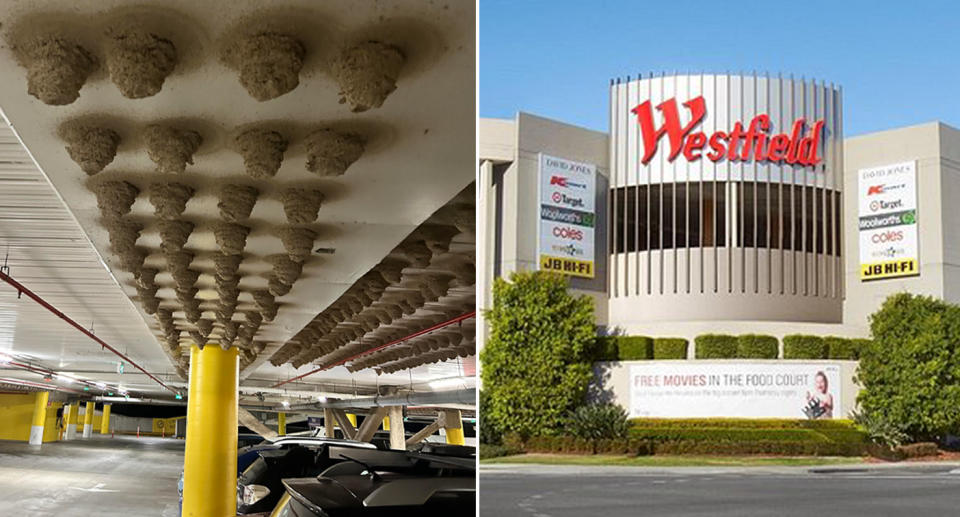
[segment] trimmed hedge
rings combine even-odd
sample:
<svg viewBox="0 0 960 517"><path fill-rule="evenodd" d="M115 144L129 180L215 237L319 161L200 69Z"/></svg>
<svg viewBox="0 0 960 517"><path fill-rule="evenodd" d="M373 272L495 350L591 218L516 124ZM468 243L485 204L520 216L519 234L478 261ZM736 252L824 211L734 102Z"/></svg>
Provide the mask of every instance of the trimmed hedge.
<svg viewBox="0 0 960 517"><path fill-rule="evenodd" d="M622 361L635 360L648 360L654 358L654 340L646 336L619 336L615 338L617 346L618 354L618 359Z"/></svg>
<svg viewBox="0 0 960 517"><path fill-rule="evenodd" d="M480 459L487 459L505 456L509 456L523 453L523 451L513 449L500 445L495 445L480 443L478 452Z"/></svg>
<svg viewBox="0 0 960 517"><path fill-rule="evenodd" d="M596 336L593 345L593 361L616 361L619 359L617 338L619 336Z"/></svg>
<svg viewBox="0 0 960 517"><path fill-rule="evenodd" d="M783 340L784 348L784 359L827 359L827 346L823 337L812 335L793 334L784 336Z"/></svg>
<svg viewBox="0 0 960 517"><path fill-rule="evenodd" d="M680 359L687 359L689 343L685 338L655 338L653 344L653 359L661 360Z"/></svg>
<svg viewBox="0 0 960 517"><path fill-rule="evenodd" d="M719 334L706 334L695 337L695 357L698 359L731 359L737 357L738 341L736 336Z"/></svg>
<svg viewBox="0 0 960 517"><path fill-rule="evenodd" d="M828 336L824 338L828 350L827 353L829 359L848 360L858 360L860 357L860 351L869 344L869 339L855 339L832 336Z"/></svg>
<svg viewBox="0 0 960 517"><path fill-rule="evenodd" d="M779 356L779 342L776 336L756 334L745 334L737 337L737 357L747 359L777 359Z"/></svg>

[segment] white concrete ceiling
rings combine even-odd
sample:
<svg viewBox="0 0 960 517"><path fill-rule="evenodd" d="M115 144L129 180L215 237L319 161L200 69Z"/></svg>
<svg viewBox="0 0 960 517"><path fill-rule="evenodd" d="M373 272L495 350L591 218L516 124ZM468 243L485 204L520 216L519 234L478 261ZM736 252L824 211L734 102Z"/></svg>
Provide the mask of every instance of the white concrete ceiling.
<svg viewBox="0 0 960 517"><path fill-rule="evenodd" d="M278 193L286 186L307 186L323 191L326 199L312 228L319 234L313 248L331 248L334 253L311 256L289 294L276 298L281 307L274 321L262 325L255 339L274 347L287 341L387 254L415 228L474 179L475 18L473 2L336 1L306 2L210 1L145 2L137 8L119 0L64 3L50 0L0 3L6 42L0 56L0 107L40 167L25 181L41 190L41 171L57 191L46 191L47 213L33 202L21 225L16 212L0 220L0 237L10 236L12 276L41 292L48 288L55 305L80 321L91 320L98 334L155 372L172 378L174 371L157 343L161 335L157 321L137 304L134 275L122 269L110 244L92 187L105 180L126 180L142 190L129 217L146 225L137 244L152 250L145 263L160 269L162 307L179 308L159 249L159 228L146 193L152 181L177 181L197 190L182 217L197 225L185 248L198 255L192 266L202 272L197 284L205 319L213 319L214 284L210 256L218 251L211 228L218 220L218 191L225 182L254 186L262 192L247 225L253 228L244 251L239 312L256 309L249 292L266 288L270 266L263 258L285 252L276 232L287 223ZM104 34L122 17L147 15L154 31L175 43L181 61L155 96L128 100L112 83L103 66L86 80L76 101L62 106L48 106L27 93L26 73L10 50L11 35L33 22L42 33L54 33L78 42L103 63ZM280 97L260 102L248 95L233 72L216 57L238 25L263 21L300 39L306 50L299 86ZM14 352L33 355L48 366L100 371L111 360L83 335L41 323L41 308L8 299L0 288L0 348L8 335ZM381 107L356 114L339 101L339 88L329 72L330 57L349 44L373 38L398 46L408 57L394 91ZM305 170L304 134L325 126L362 133L368 141L364 154L340 177L319 177ZM93 120L116 131L122 138L115 158L102 172L89 177L71 160L57 131L63 123L80 119ZM238 128L267 123L292 139L279 172L270 180L250 179L232 142ZM149 124L166 121L199 132L204 139L191 164L178 176L157 172L145 149L143 129ZM460 374L464 361L454 361L394 374L417 383ZM383 383L371 370L350 373L337 366L315 382ZM297 374L290 366L274 367L260 359L250 379L283 378ZM1 210L24 205L24 198L6 190L0 193ZM179 310L174 316L183 331L192 328ZM59 193L70 212L52 202ZM28 166L12 164L29 177Z"/></svg>

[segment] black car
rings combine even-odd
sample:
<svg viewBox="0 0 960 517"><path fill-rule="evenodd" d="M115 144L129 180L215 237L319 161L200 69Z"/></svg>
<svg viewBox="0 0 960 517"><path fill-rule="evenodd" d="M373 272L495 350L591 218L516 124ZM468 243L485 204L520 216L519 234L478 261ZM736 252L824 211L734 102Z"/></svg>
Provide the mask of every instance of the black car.
<svg viewBox="0 0 960 517"><path fill-rule="evenodd" d="M430 447L431 452L415 451L365 451L363 457L345 457L345 461L328 468L320 476L289 479L282 481L286 491L270 517L303 517L390 516L411 514L430 515L473 514L476 502L476 477L475 456L470 448L454 448Z"/></svg>
<svg viewBox="0 0 960 517"><path fill-rule="evenodd" d="M368 443L311 437L290 437L245 453L255 457L238 477L237 482L238 495L237 510L238 515L247 515L269 512L277 503L284 491L281 480L290 477L316 476L335 464L345 461L344 457L361 457L368 452L378 452L374 446Z"/></svg>

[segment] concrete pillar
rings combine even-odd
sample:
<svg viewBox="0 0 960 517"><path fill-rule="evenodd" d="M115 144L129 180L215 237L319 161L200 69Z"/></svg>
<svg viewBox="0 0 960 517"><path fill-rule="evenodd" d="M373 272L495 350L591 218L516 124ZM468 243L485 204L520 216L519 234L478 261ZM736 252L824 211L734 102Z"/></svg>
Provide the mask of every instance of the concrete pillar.
<svg viewBox="0 0 960 517"><path fill-rule="evenodd" d="M324 424L325 436L329 438L335 438L335 418L332 409L328 408L324 408Z"/></svg>
<svg viewBox="0 0 960 517"><path fill-rule="evenodd" d="M238 396L238 350L234 347L226 351L218 346L205 346L201 351L195 344L191 349L187 427L184 464L184 479L182 517L223 517L236 515Z"/></svg>
<svg viewBox="0 0 960 517"><path fill-rule="evenodd" d="M79 402L76 402L70 406L69 417L69 421L66 427L65 440L73 440L77 438L77 434L76 430L79 419L79 410L80 406Z"/></svg>
<svg viewBox="0 0 960 517"><path fill-rule="evenodd" d="M402 450L406 449L404 424L403 417L403 410L402 406L390 406L388 409L388 415L384 420L384 429L389 430L390 444L390 449Z"/></svg>
<svg viewBox="0 0 960 517"><path fill-rule="evenodd" d="M85 439L92 437L93 427L93 421L95 410L95 402L91 401L86 403L85 415L83 427L82 436Z"/></svg>
<svg viewBox="0 0 960 517"><path fill-rule="evenodd" d="M286 435L286 414L283 412L279 412L277 417L278 421L278 435L282 436Z"/></svg>
<svg viewBox="0 0 960 517"><path fill-rule="evenodd" d="M40 391L35 394L35 403L29 440L29 445L41 446L43 441L44 426L46 418L46 413L49 397L49 392L45 391Z"/></svg>
<svg viewBox="0 0 960 517"><path fill-rule="evenodd" d="M110 415L112 404L104 404L103 406L102 417L101 421L100 434L109 434L109 425Z"/></svg>
<svg viewBox="0 0 960 517"><path fill-rule="evenodd" d="M444 427L446 434L446 441L448 444L459 445L465 445L465 440L462 425L462 418L460 410L444 410L445 416Z"/></svg>

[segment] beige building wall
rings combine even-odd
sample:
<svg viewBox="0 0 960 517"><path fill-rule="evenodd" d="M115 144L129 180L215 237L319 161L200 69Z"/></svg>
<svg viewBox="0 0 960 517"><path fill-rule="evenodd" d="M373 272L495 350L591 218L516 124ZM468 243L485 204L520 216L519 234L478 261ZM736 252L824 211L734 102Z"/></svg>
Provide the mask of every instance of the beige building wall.
<svg viewBox="0 0 960 517"><path fill-rule="evenodd" d="M954 303L960 303L960 196L960 131L938 122L873 133L847 139L845 145L844 191L850 196L844 200L844 224L846 264L846 301L844 307L844 324L864 335L869 335L868 316L878 308L889 295L904 291L938 297ZM917 209L920 274L914 277L862 282L859 277L858 207L856 196L859 169L916 160L917 170Z"/></svg>

